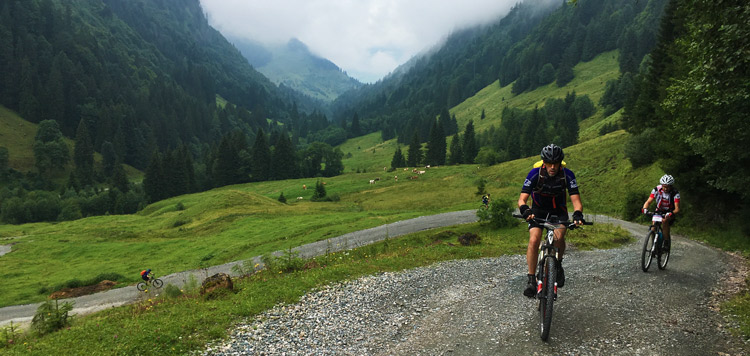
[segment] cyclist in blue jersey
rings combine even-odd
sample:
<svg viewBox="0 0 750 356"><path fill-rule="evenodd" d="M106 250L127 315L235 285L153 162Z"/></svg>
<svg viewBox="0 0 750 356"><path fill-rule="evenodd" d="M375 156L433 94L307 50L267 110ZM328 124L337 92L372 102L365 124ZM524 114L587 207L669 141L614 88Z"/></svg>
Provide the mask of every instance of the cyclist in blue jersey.
<svg viewBox="0 0 750 356"><path fill-rule="evenodd" d="M568 211L566 205L566 192L570 197L574 210L572 218L576 225L582 225L584 221L582 210L582 204L576 179L574 173L563 166L563 149L553 143L541 149L542 166L534 168L529 172L524 182L518 202L519 211L529 223L529 242L526 256L528 268L528 283L522 294L532 299L536 292L536 281L535 272L543 227L534 222L533 217L546 218L552 214L563 220L568 220ZM557 282L559 287L563 287L565 283L565 277L562 262L565 249L565 240L566 228L555 229L555 240L554 244L558 249ZM532 201L532 207L527 206L527 202L530 197Z"/></svg>

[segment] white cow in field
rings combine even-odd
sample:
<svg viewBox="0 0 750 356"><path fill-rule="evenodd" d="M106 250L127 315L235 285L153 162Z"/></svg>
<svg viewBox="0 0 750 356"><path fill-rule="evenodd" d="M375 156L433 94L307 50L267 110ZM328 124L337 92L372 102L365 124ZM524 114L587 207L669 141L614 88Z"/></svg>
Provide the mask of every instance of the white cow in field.
<svg viewBox="0 0 750 356"><path fill-rule="evenodd" d="M419 170L421 171L416 172L421 175L427 172L423 170Z"/></svg>
<svg viewBox="0 0 750 356"><path fill-rule="evenodd" d="M375 184L375 180L373 179L372 178L369 182L369 184Z"/></svg>
<svg viewBox="0 0 750 356"><path fill-rule="evenodd" d="M303 199L303 197L300 196L295 199L298 201L304 200Z"/></svg>

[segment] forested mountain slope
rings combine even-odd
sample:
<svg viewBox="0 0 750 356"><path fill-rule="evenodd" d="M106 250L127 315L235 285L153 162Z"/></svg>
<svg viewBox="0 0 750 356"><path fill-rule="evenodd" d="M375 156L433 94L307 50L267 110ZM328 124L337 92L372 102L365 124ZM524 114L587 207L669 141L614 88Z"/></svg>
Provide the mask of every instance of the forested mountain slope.
<svg viewBox="0 0 750 356"><path fill-rule="evenodd" d="M516 5L506 17L491 25L460 31L451 36L444 45L432 53L414 61L411 68L404 73L391 76L382 81L343 95L333 104L338 119L351 117L355 112L361 119L363 128L367 133L383 128L385 140L397 136L400 143L408 143L416 132L421 140L425 141L436 116L458 104L497 80L502 87L513 82L512 93L516 94L554 82L561 87L573 79L572 69L578 62L591 60L598 54L620 48L620 68L623 72L635 70L640 60L653 46L659 19L666 0L627 2L612 0L582 1L571 4L567 2L526 1ZM445 134L456 133L445 127Z"/></svg>
<svg viewBox="0 0 750 356"><path fill-rule="evenodd" d="M0 3L0 104L17 112L27 121L56 120L65 136L72 137L83 117L93 138L94 150L99 151L104 142L120 142L124 162L140 168L145 167L153 150L173 147L182 142L219 140L224 133L241 126L266 127L266 117L283 122L289 120L287 101L274 84L252 68L237 50L206 22L198 0L122 1L103 1L13 0ZM222 127L214 122L217 94L250 111L253 116L234 119L233 124Z"/></svg>

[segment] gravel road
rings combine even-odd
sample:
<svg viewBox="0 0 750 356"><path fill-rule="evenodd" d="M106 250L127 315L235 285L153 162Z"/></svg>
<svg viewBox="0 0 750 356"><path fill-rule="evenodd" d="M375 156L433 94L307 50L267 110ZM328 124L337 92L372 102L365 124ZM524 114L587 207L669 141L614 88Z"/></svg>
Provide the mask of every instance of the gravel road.
<svg viewBox="0 0 750 356"><path fill-rule="evenodd" d="M747 265L741 258L681 237L674 238L669 266L662 272L653 264L648 274L640 270L641 235L645 234L646 227L598 216L596 221L617 223L639 237L639 241L611 250L580 251L571 246L565 260L566 286L561 289L556 303L549 342L542 342L539 337L536 303L520 294L525 282L525 256L519 256L453 261L396 273L385 273L331 286L305 295L298 304L281 305L232 329L229 341L207 345L205 355L473 355L722 355L749 354L748 344L727 331L727 322L716 310L719 301L747 275Z"/></svg>

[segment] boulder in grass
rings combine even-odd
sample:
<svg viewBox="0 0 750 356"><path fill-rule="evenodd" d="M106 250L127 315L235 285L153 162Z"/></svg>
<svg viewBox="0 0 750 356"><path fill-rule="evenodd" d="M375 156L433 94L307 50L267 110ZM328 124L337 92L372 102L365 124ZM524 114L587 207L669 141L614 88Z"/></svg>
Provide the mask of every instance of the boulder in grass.
<svg viewBox="0 0 750 356"><path fill-rule="evenodd" d="M477 234L471 233L466 233L459 236L458 240L460 244L466 246L479 244L481 239Z"/></svg>
<svg viewBox="0 0 750 356"><path fill-rule="evenodd" d="M230 276L225 273L218 273L211 276L204 280L201 285L200 294L205 296L210 295L219 295L223 294L228 291L233 291L233 283Z"/></svg>

